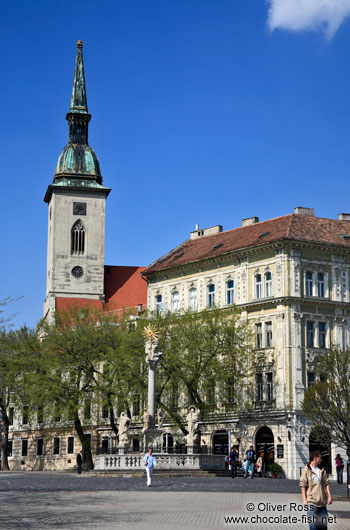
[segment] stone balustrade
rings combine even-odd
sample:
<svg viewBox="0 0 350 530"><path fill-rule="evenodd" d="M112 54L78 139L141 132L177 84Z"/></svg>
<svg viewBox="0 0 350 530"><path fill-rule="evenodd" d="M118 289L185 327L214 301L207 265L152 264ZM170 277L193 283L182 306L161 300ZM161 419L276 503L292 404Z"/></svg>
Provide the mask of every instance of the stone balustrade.
<svg viewBox="0 0 350 530"><path fill-rule="evenodd" d="M156 461L156 468L163 470L221 470L225 469L225 457L221 455L193 454L175 454L155 453ZM136 471L144 468L144 464L143 460L144 454L125 454L123 455L96 455L95 460L95 470L105 471L122 470Z"/></svg>

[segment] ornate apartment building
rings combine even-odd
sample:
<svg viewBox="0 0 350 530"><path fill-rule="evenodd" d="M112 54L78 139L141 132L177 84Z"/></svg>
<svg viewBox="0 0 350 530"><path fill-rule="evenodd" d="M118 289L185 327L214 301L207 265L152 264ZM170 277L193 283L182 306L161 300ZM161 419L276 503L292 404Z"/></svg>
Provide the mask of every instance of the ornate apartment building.
<svg viewBox="0 0 350 530"><path fill-rule="evenodd" d="M179 311L189 309L198 310L216 305L223 308L235 304L242 310L242 318L248 319L254 338L254 347L259 358L254 376L254 400L251 408L244 413L227 412L216 415L216 421L203 422L201 426L202 440L215 450L230 443L239 445L241 457L251 443L260 451L264 450L266 459L280 462L288 478L299 478L299 470L306 462L310 448L321 447L329 472L339 448L323 446L314 438L301 411L301 404L305 390L319 377L316 366L318 355L332 344L350 346L350 214L339 214L338 220L315 217L313 208L297 207L292 214L260 222L257 217L243 219L241 227L224 231L220 225L205 229L195 229L187 240L149 266L143 273L148 282L147 307L152 310Z"/></svg>

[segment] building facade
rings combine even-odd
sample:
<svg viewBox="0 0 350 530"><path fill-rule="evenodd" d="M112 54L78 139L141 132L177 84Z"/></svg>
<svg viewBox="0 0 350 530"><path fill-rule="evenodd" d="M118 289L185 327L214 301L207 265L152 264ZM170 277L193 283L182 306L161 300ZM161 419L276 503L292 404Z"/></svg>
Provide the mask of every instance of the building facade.
<svg viewBox="0 0 350 530"><path fill-rule="evenodd" d="M319 376L316 366L319 354L331 345L350 346L350 214L339 214L338 220L317 218L313 209L297 207L293 214L261 222L255 217L243 220L240 228L224 231L220 225L206 229L195 229L186 241L150 265L143 274L148 283L147 305L150 310L165 311L199 310L216 306L223 308L236 304L243 318L249 321L257 357L254 378L254 398L251 408L243 412L225 409L205 418L201 426L202 440L213 449L227 447L229 443L239 445L241 457L252 443L259 452L264 450L266 461L280 462L288 478L298 478L312 448L320 447L329 472L333 472L334 452L341 452L339 448L324 446L314 437L302 413L301 406L305 391Z"/></svg>

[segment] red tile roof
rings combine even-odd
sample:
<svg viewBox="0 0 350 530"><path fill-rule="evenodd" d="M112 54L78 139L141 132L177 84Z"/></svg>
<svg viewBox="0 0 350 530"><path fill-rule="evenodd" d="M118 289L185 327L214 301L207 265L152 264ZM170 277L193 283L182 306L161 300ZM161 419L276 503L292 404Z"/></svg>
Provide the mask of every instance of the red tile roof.
<svg viewBox="0 0 350 530"><path fill-rule="evenodd" d="M121 311L124 309L136 309L140 303L146 309L147 299L147 284L140 274L146 269L144 267L122 266L105 266L104 275L104 280L105 302L98 300L93 300L86 298L82 298L56 297L56 311L68 311L77 306L82 307L87 307L107 311Z"/></svg>
<svg viewBox="0 0 350 530"><path fill-rule="evenodd" d="M105 266L105 273L104 277L105 281L105 305L104 309L109 311L114 310L120 310L124 308L137 308L138 304L142 304L145 309L147 302L147 284L140 274L146 269L144 267L122 266Z"/></svg>
<svg viewBox="0 0 350 530"><path fill-rule="evenodd" d="M331 244L350 248L350 239L344 239L340 234L350 235L350 221L340 220L293 214L284 216L233 229L215 234L187 240L149 266L145 271L145 275L150 272L156 271L218 256L234 251L277 241L284 239Z"/></svg>
<svg viewBox="0 0 350 530"><path fill-rule="evenodd" d="M99 300L95 300L83 298L56 297L56 311L60 311L67 312L74 309L76 307L89 307L90 309L94 309L103 310L103 302Z"/></svg>

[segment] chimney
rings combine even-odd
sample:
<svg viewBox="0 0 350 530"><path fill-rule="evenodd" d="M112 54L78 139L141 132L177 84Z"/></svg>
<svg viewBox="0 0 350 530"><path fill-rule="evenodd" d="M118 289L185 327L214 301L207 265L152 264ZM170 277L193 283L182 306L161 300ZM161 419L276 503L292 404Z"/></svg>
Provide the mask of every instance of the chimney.
<svg viewBox="0 0 350 530"><path fill-rule="evenodd" d="M221 225L216 225L208 228L202 229L197 228L198 226L197 224L196 226L196 230L191 232L190 233L190 237L191 239L195 239L199 237L211 235L222 232L223 230L223 226Z"/></svg>
<svg viewBox="0 0 350 530"><path fill-rule="evenodd" d="M249 217L251 218L242 219L241 226L247 226L253 224L255 224L259 222L259 218L257 217Z"/></svg>
<svg viewBox="0 0 350 530"><path fill-rule="evenodd" d="M339 213L338 216L338 220L350 221L350 213Z"/></svg>
<svg viewBox="0 0 350 530"><path fill-rule="evenodd" d="M315 217L315 212L314 208L310 208L302 207L299 206L294 208L294 214L298 215L307 216L311 216Z"/></svg>

